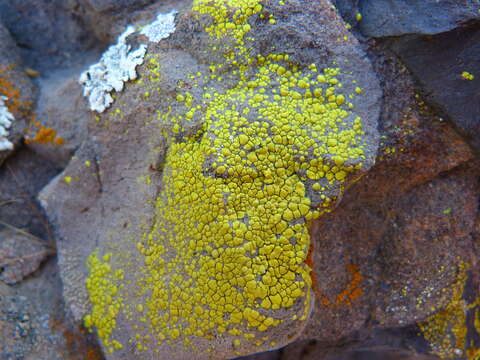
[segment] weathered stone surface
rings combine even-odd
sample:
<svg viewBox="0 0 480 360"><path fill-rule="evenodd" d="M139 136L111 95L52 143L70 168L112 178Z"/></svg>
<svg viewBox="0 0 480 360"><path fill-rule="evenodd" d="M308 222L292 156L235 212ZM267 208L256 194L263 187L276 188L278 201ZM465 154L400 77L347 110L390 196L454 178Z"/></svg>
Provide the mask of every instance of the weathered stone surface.
<svg viewBox="0 0 480 360"><path fill-rule="evenodd" d="M41 263L50 255L55 253L54 249L41 239L21 230L12 228L0 232L0 280L10 285L17 283L38 269Z"/></svg>
<svg viewBox="0 0 480 360"><path fill-rule="evenodd" d="M106 0L89 0L79 3L80 6L75 10L75 14L82 19L82 20L90 30L93 36L106 47L108 45L113 43L119 34L123 32L128 25L134 23L141 24L145 24L153 20L158 13L163 13L168 11L174 6L177 10L188 9L192 3L179 0L158 1L144 0L124 0L120 1Z"/></svg>
<svg viewBox="0 0 480 360"><path fill-rule="evenodd" d="M29 122L35 97L35 93L33 85L23 70L23 65L19 54L19 50L7 30L0 21L0 95L6 98L5 103L9 113L13 115L14 119L7 130L9 134L7 138L12 144L17 144L23 135L23 131ZM4 150L0 152L0 165L11 152L10 150Z"/></svg>
<svg viewBox="0 0 480 360"><path fill-rule="evenodd" d="M277 348L294 340L307 325L311 295L309 287L288 306L260 304L262 296L254 295L252 304L243 304L238 327L228 322L234 312L222 311L223 306L212 294L222 295L221 290L198 292L198 284L185 284L177 289L174 278L191 276L188 264L200 261L215 262L208 248L198 250L197 260L178 252L192 253L185 247L191 243L184 238L184 227L204 211L201 204L210 202L197 187L195 180L211 179L215 182L234 181L235 175L223 172L217 162L245 162L246 152L240 147L230 156L221 149L244 143L235 126L212 121L213 104L223 104L229 110L250 108L253 100L262 108L262 94L272 97L279 94L278 84L284 72L274 70L268 79L260 76L272 66L285 66L302 81L295 90L303 94L305 85L313 90L317 72L308 80L314 62L319 74L332 80L326 68L340 67L338 78L345 98L330 98L336 109L353 102L343 126L352 127L355 115L361 117L364 134L355 139L363 145L363 159L351 156L344 166L335 154L333 141L328 144L333 148L321 156L327 173L334 162L340 169L351 166L352 175L340 174L330 182L322 181L326 201L311 189L313 181L305 179L313 206L331 207L341 193L342 180L350 181L370 167L375 156L378 139L376 127L380 104L380 92L376 78L364 54L327 1L319 1L304 13L305 1L290 1L284 7L272 1L265 4L263 10L252 7L252 20L226 38L215 22L209 33L202 30L213 22L209 15L199 16L185 11L178 16L177 31L167 40L149 46L145 64L138 68L140 78L115 97L114 107L89 122L89 135L63 173L42 190L40 198L58 233L59 258L66 301L77 319L89 314L86 323L99 327L108 359L151 359L161 357L172 359L221 359ZM112 291L112 312L103 314L102 289L93 287L102 275L98 270L105 261L112 271L107 291ZM234 268L209 275L204 267L198 266L199 284L205 279L217 286L219 279L243 268L232 262ZM192 158L186 163L175 163L177 154L192 154L186 144L195 148L198 142L211 158ZM188 310L194 296L201 314L208 305L218 317L204 318ZM169 243L167 235L160 232L166 221L171 222L179 235L175 243ZM174 181L194 180L177 188L170 178L178 171L193 171ZM255 290L239 282L232 290L241 296ZM201 104L188 122L184 103ZM230 63L224 56L230 49L241 52L236 63ZM168 192L176 192L178 208L163 209L170 203ZM245 123L239 128L248 129L258 117L245 113ZM303 265L301 260L293 279L293 285L302 278ZM305 259L307 248L299 237L297 243L302 249L296 257ZM85 289L87 256L89 264L89 295ZM266 187L270 183L263 173L256 183ZM219 133L219 128L234 126L231 135ZM164 309L158 301L168 295L170 305ZM199 221L217 230L215 219ZM248 262L264 250L258 249L244 259ZM199 193L202 201L188 200L191 193ZM252 195L238 193L235 197L251 201ZM313 160L311 152L306 154L298 163ZM244 36L249 50L242 53L243 43L238 41ZM272 54L288 54L289 58L268 58ZM172 317L168 324L158 316L162 313ZM187 335L189 325L198 332L196 336ZM175 309L181 296L186 308ZM164 275L153 282L152 277L158 270ZM155 248L165 248L165 256L156 252ZM254 317L263 317L265 328ZM247 78L239 83L238 72ZM133 37L138 42L145 41L143 36ZM293 118L288 128L298 126ZM175 320L177 310L181 315L181 321ZM259 137L247 132L255 142ZM225 205L232 201L226 193ZM355 173L352 167L363 163ZM199 230L187 228L193 235ZM245 274L254 271L245 266ZM88 301L88 296L96 307L92 308ZM261 142L252 149L262 149ZM300 217L296 221L303 225L304 219ZM218 103L206 100L213 96ZM250 90L257 86L264 91ZM237 152L241 155L237 161L234 156ZM329 84L335 88L337 79Z"/></svg>
<svg viewBox="0 0 480 360"><path fill-rule="evenodd" d="M94 39L85 26L80 17L76 15L75 11L79 6L80 1L72 0L65 1L61 0L52 1L46 0L18 0L14 1L6 0L0 0L0 19L10 31L16 43L20 45L23 58L27 65L37 70L44 71L51 71L62 66L69 66L78 59L78 53L85 53L95 45Z"/></svg>
<svg viewBox="0 0 480 360"><path fill-rule="evenodd" d="M47 239L53 243L53 239L48 228L48 222L40 207L35 200L38 193L60 170L47 160L39 156L28 149L22 148L7 160L0 169L0 220L5 223L16 228L23 229L36 236Z"/></svg>
<svg viewBox="0 0 480 360"><path fill-rule="evenodd" d="M121 11L127 8L133 9L141 7L153 2L153 0L95 0L86 0L86 3L95 9L95 11L101 12L108 11Z"/></svg>
<svg viewBox="0 0 480 360"><path fill-rule="evenodd" d="M86 330L73 323L64 311L61 290L62 286L58 272L58 268L53 259L45 264L34 276L30 277L14 287L9 286L0 281L0 360L15 360L19 359L34 360L42 359L63 360L102 360L103 356L94 339Z"/></svg>
<svg viewBox="0 0 480 360"><path fill-rule="evenodd" d="M421 353L431 352L444 358L456 358L476 348L476 331L472 322L478 290L471 272L467 281L464 264L475 265L475 225L478 214L477 201L479 196L477 167L472 150L453 128L432 112L419 97L414 96L413 87L404 68L387 57L374 61L376 70L382 74L382 86L385 96L381 119L382 135L381 151L374 166L368 174L350 187L336 210L320 219L311 234L316 239L313 260L317 286L317 304L312 319L313 324L305 331L305 338L316 338L322 340L312 351L312 356L322 350L326 359L335 358L341 350L334 347L340 343L351 349L384 346L400 349L414 349ZM397 328L397 335L385 337L377 327ZM452 335L438 325L442 322L458 329L459 335ZM388 348L377 353L388 358ZM469 299L463 304L459 299L460 294ZM463 332L474 342L464 341ZM420 331L416 322L428 330ZM373 349L366 356L376 356ZM457 314L471 314L463 318Z"/></svg>
<svg viewBox="0 0 480 360"><path fill-rule="evenodd" d="M409 34L432 35L452 30L461 25L480 18L480 5L477 1L471 0L413 0L407 1L385 0L365 0L361 2L359 9L363 18L360 24L360 28L361 32L368 36L378 37L397 36Z"/></svg>
<svg viewBox="0 0 480 360"><path fill-rule="evenodd" d="M437 35L429 38L423 37L414 37L396 40L388 44L395 51L418 80L425 99L435 105L439 110L445 114L446 119L451 120L461 132L477 150L480 149L480 123L478 117L480 109L480 27L477 25L470 28L460 28L447 33ZM474 80L469 80L461 76L465 71L475 76Z"/></svg>
<svg viewBox="0 0 480 360"><path fill-rule="evenodd" d="M78 83L78 77L81 69L77 68L66 71L58 71L49 75L48 77L39 79L39 84L40 94L36 111L36 121L45 129L53 129L56 133L56 137L50 141L45 141L39 142L34 140L39 131L39 127L31 126L31 130L30 141L27 146L32 149L42 157L47 159L59 167L65 167L75 151L86 138L87 134L87 123L90 116L90 111L83 100L82 95L81 87ZM63 139L61 144L55 143L55 139Z"/></svg>

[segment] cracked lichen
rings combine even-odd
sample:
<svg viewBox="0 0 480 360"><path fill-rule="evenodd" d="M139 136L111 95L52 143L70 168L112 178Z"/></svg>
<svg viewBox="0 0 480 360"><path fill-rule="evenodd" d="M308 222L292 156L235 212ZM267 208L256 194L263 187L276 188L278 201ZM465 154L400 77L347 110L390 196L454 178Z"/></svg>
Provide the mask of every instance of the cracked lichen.
<svg viewBox="0 0 480 360"><path fill-rule="evenodd" d="M191 74L190 79L211 84L205 87L201 97L194 96L183 88L177 87L176 106L159 117L168 125L163 133L169 144L163 168L163 187L155 202L155 223L136 243L145 265L137 282L136 298L147 300L133 304L126 304L124 311L128 318L138 317L144 326L138 328L134 341L138 350L156 349L164 342L192 346L196 338L233 337L232 345L235 349L245 342L276 345L264 332L281 325L287 326L307 320L312 306L310 268L307 263L310 241L308 222L329 211L344 183L363 166L365 142L361 118L352 114L353 105L345 100L357 95L342 93L341 69L337 67L317 68L316 64L298 65L285 54L250 55L245 41L253 41L249 19L263 11L259 0L234 1L230 0L195 0L192 10L199 16L207 16L212 22L204 30L214 39L233 38L235 52L226 45L225 64L210 64L208 74ZM89 294L91 303L106 306L103 291L90 286ZM90 284L104 278L89 260ZM97 318L106 311L89 314L89 324L101 330L103 325ZM225 76L234 85L221 91ZM109 326L101 340L109 342L111 331ZM201 123L200 129L192 131L192 123ZM224 75L216 75L221 67Z"/></svg>

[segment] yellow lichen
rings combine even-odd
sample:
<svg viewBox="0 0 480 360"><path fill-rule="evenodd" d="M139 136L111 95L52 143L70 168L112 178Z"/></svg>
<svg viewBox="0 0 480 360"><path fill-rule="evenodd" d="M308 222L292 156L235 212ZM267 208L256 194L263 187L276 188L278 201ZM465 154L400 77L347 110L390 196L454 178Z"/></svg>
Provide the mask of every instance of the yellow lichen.
<svg viewBox="0 0 480 360"><path fill-rule="evenodd" d="M342 69L335 67L318 70L314 63L304 67L292 62L287 54L250 55L244 43L251 28L249 18L263 11L259 0L195 0L193 11L212 20L205 30L213 39L232 38L236 44L234 53L226 46L224 65L210 64L210 73L191 75L192 80L203 78L218 83L204 90L203 97L197 98L179 86L174 97L177 106L157 118L171 125L171 133L163 132L169 144L163 169L163 187L155 203L155 223L137 242L137 248L144 261L143 273L138 281L138 293L147 301L131 306L131 313L138 313L147 328L136 335L137 350L145 350L148 342L158 343L180 341L188 347L195 337L210 339L225 333L239 338L232 341L235 348L247 341L260 345L267 342L254 335L286 322L302 321L309 317L312 281L308 259L310 240L307 222L328 211L335 199L326 195L331 190L336 189L355 171L363 166L357 160L366 158L360 138L364 134L360 117L353 118L339 79ZM94 309L89 316L89 324L102 331L104 344L110 338L115 318L105 322L106 296L116 284L94 253L89 259L90 274L87 287ZM215 75L218 68L227 67L237 78L236 84L221 92L222 78ZM357 290L361 277L352 269L355 286L341 301L355 300L361 293ZM202 128L193 134L187 132L188 124L201 119ZM285 308L294 313L285 318ZM113 303L118 298L111 294Z"/></svg>
<svg viewBox="0 0 480 360"><path fill-rule="evenodd" d="M451 287L451 300L446 306L424 321L420 322L418 325L424 338L429 342L433 353L441 358L454 358L464 353L466 346L467 329L466 324L466 313L468 306L466 302L462 297L467 279L467 270L468 266L462 262L459 265L457 279Z"/></svg>
<svg viewBox="0 0 480 360"><path fill-rule="evenodd" d="M474 80L475 76L472 74L466 71L463 71L461 75L463 79L468 80Z"/></svg>
<svg viewBox="0 0 480 360"><path fill-rule="evenodd" d="M90 314L86 315L84 319L84 323L87 328L96 327L98 335L108 352L112 352L123 347L118 341L111 339L111 334L116 325L116 318L123 304L122 298L117 296L119 288L117 286L118 281L123 279L123 270L113 270L109 264L111 254L106 254L100 259L95 251L87 260L87 267L89 271L89 277L86 281L86 288L90 295L90 299L92 303L92 308Z"/></svg>

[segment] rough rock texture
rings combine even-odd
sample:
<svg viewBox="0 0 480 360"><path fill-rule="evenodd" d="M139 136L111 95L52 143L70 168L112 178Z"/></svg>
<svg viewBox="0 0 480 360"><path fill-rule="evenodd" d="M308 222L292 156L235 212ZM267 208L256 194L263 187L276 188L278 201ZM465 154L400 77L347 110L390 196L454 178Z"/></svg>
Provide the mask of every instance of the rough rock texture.
<svg viewBox="0 0 480 360"><path fill-rule="evenodd" d="M0 260L0 359L103 359L100 349L82 325L81 317L90 311L84 285L86 276L85 259L98 244L109 245L108 252L117 253L122 249L134 269L145 267L146 259L134 257L139 224L145 234L155 234L147 217L158 206L154 201L165 186L164 175L168 145L159 134L157 124L165 119L150 119L156 110L168 111L168 104L175 104L176 96L189 91L196 100L201 92L194 85L199 80L184 76L192 69L207 72L210 61L226 62L205 45L208 36L197 31L206 21L184 16L191 6L191 1L103 0L0 0L0 60L0 93L7 91L16 99L8 104L18 115L16 140L21 138L21 129L30 124L29 137L35 134L34 115L39 125L53 129L66 140L64 145L17 142L16 149L0 168L0 235ZM478 131L480 63L477 1L434 1L338 0L332 2L361 41L380 81L383 98L379 128L381 136L375 167L346 189L334 212L324 215L309 228L314 245L307 262L312 268L314 300L309 322L300 339L281 349L240 358L244 360L448 359L477 360L480 351L478 258L480 254ZM139 82L126 84L126 91L116 96L114 107L103 116L89 115L75 76L97 61L102 53L130 23L143 26L174 7L180 12L177 33L169 40L150 45ZM309 35L321 21L336 22L333 10L316 17L317 24L303 23L303 34L294 34L288 20L293 14L282 14L272 6L262 10L263 19L255 19L257 47L252 47L253 53L284 49L298 63L318 62L324 66L332 46L350 52L352 35L336 27L323 29L329 36L328 46ZM125 344L123 351L134 355L107 354L111 358L145 358L121 336L113 338ZM56 240L60 256L27 257L38 250L47 249L49 254ZM49 216L45 216L35 200L39 191L48 184L42 193ZM41 72L26 69L39 89L38 103L22 63ZM135 48L149 39L135 34L127 39ZM217 89L233 85L227 76ZM190 135L199 129L180 123ZM163 127L164 134L174 129L174 121ZM307 3L308 10L315 9L317 1ZM321 57L310 49L321 46ZM269 24L271 12L277 24ZM191 184L186 186L187 192L193 193ZM200 348L193 355L205 354ZM30 242L40 240L42 247Z"/></svg>
<svg viewBox="0 0 480 360"><path fill-rule="evenodd" d="M24 131L30 120L35 94L33 85L28 77L24 72L23 65L17 46L7 30L0 21L0 95L6 98L5 103L10 113L13 115L14 119L8 130L9 134L8 139L12 144L17 144L22 137ZM4 160L12 151L9 150L0 151L0 165Z"/></svg>
<svg viewBox="0 0 480 360"><path fill-rule="evenodd" d="M0 0L0 19L11 33L18 45L21 46L23 58L27 65L37 70L45 71L52 70L60 66L67 66L76 62L78 52L85 52L94 45L93 39L89 34L82 21L74 11L81 2L74 0L57 0L53 1L45 0L30 1L26 0Z"/></svg>
<svg viewBox="0 0 480 360"><path fill-rule="evenodd" d="M15 287L9 286L0 281L0 360L15 360L19 359L34 360L42 359L63 360L102 360L103 357L91 335L84 329L73 323L65 312L61 291L61 284L57 266L54 261L50 261L32 277L25 280Z"/></svg>
<svg viewBox="0 0 480 360"><path fill-rule="evenodd" d="M39 191L49 182L52 177L58 173L59 169L48 160L40 157L30 150L23 148L8 159L3 165L0 170L0 220L18 229L28 229L28 232L38 237L53 240L49 234L50 229L44 225L48 223L40 208L36 202L36 197Z"/></svg>
<svg viewBox="0 0 480 360"><path fill-rule="evenodd" d="M250 301L262 302L263 311L257 310L258 305L246 308L252 312L244 312L242 321L242 313L245 309L240 309L239 329L225 321L222 325L212 326L206 334L203 325L193 322L204 310L200 309L190 315L183 315L188 319L185 325L178 327L174 320L166 326L161 324L164 320L153 319L153 325L134 314L158 305L149 301L149 277L145 278L142 268L148 271L158 271L150 268L148 259L143 259L142 251L138 252L135 248L150 247L167 246L168 242L164 240L157 244L146 241L142 244L142 236L148 240L148 236L161 237L154 230L163 226L161 221L179 221L178 226L181 235L181 221L188 223L186 219L171 220L168 213L162 213L161 204L163 193L158 194L159 188L172 186L168 177L172 170L167 168L162 175L161 167L165 166L174 168L178 166L165 161L166 142L179 141L179 145L171 142L170 147L174 149L188 139L177 140L189 134L197 134L201 142L222 140L221 135L215 130L217 126L225 126L220 123L209 124L205 121L205 133L199 131L201 117L196 115L191 122L168 117L170 103L175 115L181 119L184 113L182 101L202 104L206 107L198 112L214 111L212 103L202 100L204 96L208 99L208 92L202 92L202 88L210 88L222 94L230 87L231 100L247 88L235 78L238 71L235 63L223 70L218 63L225 61L222 54L229 49L230 42L239 41L238 33L233 33L232 37L224 41L215 38L218 34L214 27L211 35L201 29L211 22L211 18L205 15L197 20L194 13L179 15L176 33L168 40L155 45L151 44L148 51L150 55L139 69L140 78L133 84L127 84L125 91L117 95L114 105L107 113L92 120L89 127L89 136L63 173L48 185L42 192L40 196L42 203L58 232L59 261L65 288L64 295L75 316L79 318L89 313L87 323L95 325L99 330L107 353L112 352L111 358L155 358L157 353L169 358L182 359L188 357L201 359L206 357L221 359L278 347L292 341L306 327L310 305L310 290L307 286L304 292L294 292L296 297L291 300L284 294L284 300L288 305L278 310L283 299L274 292L270 293L270 300L264 295L255 295ZM309 190L312 202L326 208L330 207L340 195L343 180L352 180L355 176L348 175L347 171L353 171L355 165L357 169L367 170L374 158L378 139L376 132L376 123L380 106L379 99L380 94L376 79L358 44L345 29L344 25L327 2L320 2L307 13L303 14L299 11L306 5L302 2L293 1L283 7L273 2L264 8L275 17L278 25L272 24L267 20L261 20L260 11L256 9L251 21L252 35L255 39L251 44L249 57L254 59L257 54L267 57L270 53L288 54L292 62L299 65L302 70L290 68L286 60L286 66L300 78L298 87L303 95L304 84L308 81L307 75L311 70L316 79L317 74L310 65L315 62L320 78L324 77L334 85L340 81L343 85L341 92L344 96L330 98L329 101L335 103L335 108L343 106L348 109L347 103L352 101L352 114L346 112L344 123L347 129L354 124L358 115L361 119L361 127L366 132L357 138L363 147L361 159L344 152L345 160L340 160L332 148L317 161L325 162L324 171L329 172L327 164L331 161L344 171L335 170L327 175L331 177L322 183L325 188L321 199L313 190ZM106 293L98 292L98 288L90 288L90 301L96 304L91 311L84 285L86 278L85 263L89 254L89 284L95 284L98 276L97 267L103 262L107 262L112 258L111 264L116 274L125 274L126 284L121 280L122 275L111 275L114 286L119 288L122 293L120 297L112 295L113 314L102 315L103 297ZM276 59L240 70L248 76L251 83L267 81L259 75L271 65L276 69L285 61L282 55L280 59ZM188 321L199 336L184 336L180 332L180 338L193 343L193 348L174 340L179 337L175 331L186 332ZM218 165L209 165L210 159L206 159L207 165L201 172L219 171L205 178L228 178L232 175L221 175L223 172ZM247 136L233 133L219 149L213 149L219 153L237 136L242 143ZM210 72L206 70L208 66L214 69L218 65L218 71L225 80L219 83L215 77L210 78ZM331 68L335 66L340 67L339 80L332 79L328 69L323 73L323 68ZM304 244L297 256L301 264L307 257L308 244ZM278 94L278 83L263 85L268 93ZM191 290L184 289L185 294L189 294L183 301L202 294L196 292L194 283ZM241 298L250 291L248 286L240 285L238 295ZM239 101L232 104L232 109L249 107L248 103ZM292 267L298 273L290 272L293 277L301 277L303 265ZM163 259L159 258L153 261L172 261L186 261L170 255ZM248 95L260 105L262 91ZM337 140L322 139L324 143L334 148ZM222 315L227 321L234 312L225 309ZM273 81L280 81L282 73L279 69L278 74L270 75ZM315 175L313 168L309 179L315 180L325 175ZM305 220L299 214L296 221L299 227ZM171 302L175 304L178 300L174 291L171 295ZM201 268L198 273L208 280L205 269ZM169 341L158 341L157 336L166 336ZM263 317L266 325L257 322L256 317ZM97 245L100 249L98 255L91 255ZM207 294L209 301L218 301L211 294ZM214 221L203 221L209 226L216 226ZM298 159L307 164L314 158ZM204 258L212 263L214 255L209 255ZM256 118L245 115L248 122L253 122ZM305 186L313 186L311 181L305 178ZM181 276L173 273L165 273L165 277ZM117 291L107 285L106 292ZM164 118L156 115L157 109L162 113ZM112 327L109 322L110 318L117 324ZM315 21L319 18L325 19L321 24ZM291 126L294 130L295 122L292 117ZM349 140L339 140L349 146ZM311 282L307 274L303 281ZM171 282L165 285L167 289L173 286ZM200 352L195 351L194 346L204 350ZM234 160L227 157L225 164L231 166L227 161ZM184 199L180 197L177 200L180 205ZM172 253L186 250L172 249ZM219 303L214 305L221 309L223 304ZM287 215L283 215L288 221L293 220ZM192 178L201 176L192 172ZM178 243L182 244L183 239L179 236ZM228 333L220 329L227 326ZM154 340L149 340L145 335L152 336ZM167 131L162 133L159 129L163 127ZM263 174L261 180L268 184L268 177L263 181ZM153 312L148 317L159 316ZM315 88L311 81L311 89L312 93ZM172 157L175 153L170 152L166 155ZM169 310L172 317L176 310ZM349 164L342 168L343 161ZM247 194L238 193L239 198ZM251 336L262 339L251 340ZM302 27L307 24L308 32ZM196 280L201 284L203 277ZM222 101L222 95L215 95ZM149 228L153 228L150 235L148 235ZM246 123L242 127L253 126ZM214 151L211 156L219 156ZM297 188L305 188L300 183ZM211 322L219 320L211 317ZM125 328L133 329L126 333ZM275 267L271 264L272 274ZM194 80L194 74L200 79ZM327 91L327 97L333 96ZM317 216L313 212L309 217ZM262 261L260 255L256 261ZM242 270L248 272L248 266ZM129 254L125 259L122 254ZM158 291L165 291L160 286ZM278 322L277 318L282 319L282 323ZM139 341L128 341L135 338ZM211 277L210 282L216 283ZM278 206L272 203L268 206ZM263 153L259 152L260 159ZM144 281L148 286L142 285ZM296 284L292 282L293 289Z"/></svg>
<svg viewBox="0 0 480 360"><path fill-rule="evenodd" d="M177 10L188 7L192 4L186 2L175 0L162 1L142 0L124 0L120 1L112 0L87 0L79 3L75 11L76 16L82 19L82 20L90 30L93 36L104 44L105 46L113 43L118 35L130 24L135 23L147 23L154 19L159 12L166 12L174 6Z"/></svg>
<svg viewBox="0 0 480 360"><path fill-rule="evenodd" d="M409 34L432 35L449 31L456 28L460 25L476 20L480 19L480 4L474 0L410 0L406 1L386 0L364 0L360 2L359 10L363 18L360 24L360 29L365 35L375 37L396 36Z"/></svg>
<svg viewBox="0 0 480 360"><path fill-rule="evenodd" d="M64 140L64 144L56 144L53 142L41 143L33 141L27 145L32 149L42 157L48 159L53 162L59 167L65 167L73 154L87 136L87 123L90 113L87 106L83 100L81 87L78 83L78 78L81 68L76 68L77 72L73 69L59 71L52 73L46 78L39 79L40 95L36 112L36 119L43 127L56 130L57 135ZM39 130L34 127L31 127L32 132ZM33 133L30 137L34 137Z"/></svg>
<svg viewBox="0 0 480 360"><path fill-rule="evenodd" d="M460 28L428 38L424 37L409 37L395 41L389 41L390 47L395 51L418 80L426 99L437 107L444 114L446 118L454 123L476 149L480 149L480 122L478 116L480 112L480 75L478 71L480 67L480 25L473 25L467 28ZM473 80L465 79L462 75L465 71L475 76Z"/></svg>
<svg viewBox="0 0 480 360"><path fill-rule="evenodd" d="M13 229L0 232L0 280L7 284L12 285L19 282L32 273L37 270L40 265L47 257L55 252L50 245L50 249L43 240L35 237L25 232Z"/></svg>
<svg viewBox="0 0 480 360"><path fill-rule="evenodd" d="M96 359L101 360L103 357L94 339L76 323L72 322L71 317L65 310L63 301L62 288L56 258L51 255L55 252L51 229L46 218L35 201L38 191L59 171L52 163L27 149L22 148L4 162L0 172L0 247L0 360L35 359Z"/></svg>

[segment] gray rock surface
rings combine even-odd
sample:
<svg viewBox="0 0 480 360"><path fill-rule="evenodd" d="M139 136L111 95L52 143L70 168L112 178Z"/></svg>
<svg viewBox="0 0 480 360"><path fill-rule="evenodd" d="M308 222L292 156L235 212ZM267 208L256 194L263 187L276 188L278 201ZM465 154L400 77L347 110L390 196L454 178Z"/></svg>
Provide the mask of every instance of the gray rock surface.
<svg viewBox="0 0 480 360"><path fill-rule="evenodd" d="M480 4L474 0L408 0L404 1L390 0L364 0L360 2L359 10L363 18L360 24L360 29L362 33L368 36L377 37L400 36L409 34L432 35L449 31L456 28L460 25L476 20L480 19Z"/></svg>
<svg viewBox="0 0 480 360"><path fill-rule="evenodd" d="M12 229L0 232L0 280L9 285L15 284L21 281L26 277L38 269L41 263L50 255L55 254L55 249L41 239L19 229L11 228Z"/></svg>
<svg viewBox="0 0 480 360"><path fill-rule="evenodd" d="M7 160L0 169L0 220L5 223L16 228L23 229L36 236L48 240L53 243L53 239L51 231L47 225L48 221L36 201L36 197L38 193L50 180L54 176L61 170L46 159L39 156L29 149L22 148Z"/></svg>
<svg viewBox="0 0 480 360"><path fill-rule="evenodd" d="M78 83L78 77L80 72L80 68L66 70L51 73L47 78L43 77L39 79L39 84L40 94L36 111L36 119L43 127L54 129L57 135L64 140L64 144L46 143L40 143L33 141L26 146L28 147L60 168L66 166L75 151L86 138L87 134L87 123L90 116L90 112L83 99L81 86Z"/></svg>
<svg viewBox="0 0 480 360"><path fill-rule="evenodd" d="M477 24L469 28L461 28L431 37L408 37L387 43L398 55L418 80L420 87L420 91L427 101L433 104L444 114L446 120L452 121L459 130L477 150L480 149L480 120L478 115L480 111L480 28ZM465 71L475 76L473 80L465 79L462 75Z"/></svg>
<svg viewBox="0 0 480 360"><path fill-rule="evenodd" d="M65 313L61 290L62 286L55 261L51 259L35 274L14 287L7 285L0 281L0 360L7 360L42 360L46 359L57 360L103 360L102 356L93 337L76 324L72 323L69 316Z"/></svg>
<svg viewBox="0 0 480 360"><path fill-rule="evenodd" d="M78 53L83 53L96 45L95 40L89 33L89 29L85 27L81 18L74 12L80 5L82 1L70 0L57 0L53 1L45 0L37 0L33 1L25 0L0 0L0 19L11 33L17 44L21 46L23 59L27 65L37 70L44 71L53 70L61 66L67 66L75 62L78 57Z"/></svg>

